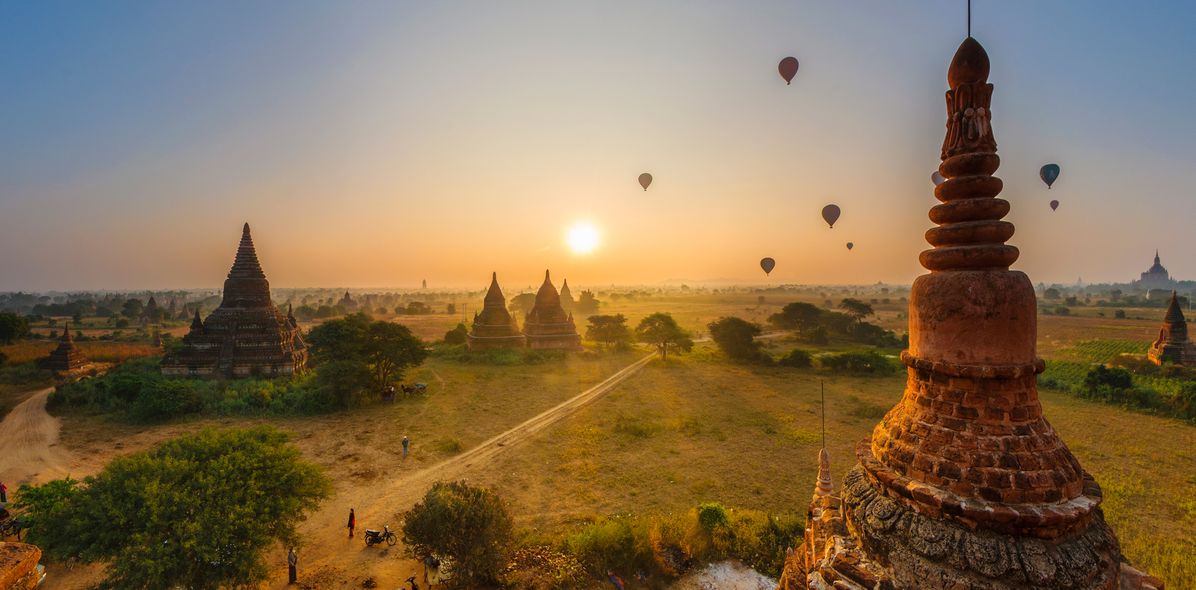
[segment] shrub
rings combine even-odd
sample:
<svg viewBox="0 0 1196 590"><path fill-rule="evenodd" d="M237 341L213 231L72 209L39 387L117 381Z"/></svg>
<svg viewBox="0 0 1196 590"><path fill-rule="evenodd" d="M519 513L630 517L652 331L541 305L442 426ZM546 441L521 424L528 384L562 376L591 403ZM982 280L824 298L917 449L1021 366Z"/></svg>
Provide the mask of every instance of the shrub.
<svg viewBox="0 0 1196 590"><path fill-rule="evenodd" d="M800 349L793 349L780 359L778 363L783 366L795 368L808 368L812 366L813 362L813 357L810 352Z"/></svg>
<svg viewBox="0 0 1196 590"><path fill-rule="evenodd" d="M459 323L456 327L445 334L444 341L447 344L465 344L467 339L468 331L466 327L463 323Z"/></svg>
<svg viewBox="0 0 1196 590"><path fill-rule="evenodd" d="M720 527L726 527L729 523L726 510L721 504L712 502L699 504L697 508L697 518L699 526L705 531L710 532Z"/></svg>
<svg viewBox="0 0 1196 590"><path fill-rule="evenodd" d="M1120 368L1110 368L1102 365L1098 365L1090 370L1084 379L1083 386L1086 389L1095 389L1101 387L1108 387L1112 389L1128 389L1133 386L1132 375L1128 370Z"/></svg>
<svg viewBox="0 0 1196 590"><path fill-rule="evenodd" d="M862 374L883 374L893 372L896 368L895 364L879 353L873 350L865 350L861 351L849 351L824 355L819 358L820 365L825 369L835 372Z"/></svg>
<svg viewBox="0 0 1196 590"><path fill-rule="evenodd" d="M501 499L487 488L473 487L462 481L435 483L422 500L403 515L402 541L415 556L422 558L434 555L448 558L453 562L454 583L470 587L485 586L496 582L506 562L512 531L512 521Z"/></svg>
<svg viewBox="0 0 1196 590"><path fill-rule="evenodd" d="M1125 310L1121 309L1116 309L1114 312L1114 318L1117 319L1124 319L1126 318L1126 314Z"/></svg>

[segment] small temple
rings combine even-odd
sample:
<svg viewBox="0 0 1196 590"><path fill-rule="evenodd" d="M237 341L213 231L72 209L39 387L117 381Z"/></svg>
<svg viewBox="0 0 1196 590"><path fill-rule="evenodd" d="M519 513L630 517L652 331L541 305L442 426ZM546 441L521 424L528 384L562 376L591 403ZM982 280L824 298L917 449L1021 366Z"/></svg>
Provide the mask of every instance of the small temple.
<svg viewBox="0 0 1196 590"><path fill-rule="evenodd" d="M1173 291L1170 300L1158 338L1152 344L1148 354L1148 359L1156 365L1167 363L1192 366L1196 364L1196 346L1188 339L1188 331L1185 319L1175 291Z"/></svg>
<svg viewBox="0 0 1196 590"><path fill-rule="evenodd" d="M1140 279L1134 283L1140 287L1147 289L1159 289L1172 288L1175 286L1175 282L1165 267L1161 265L1161 261L1157 249L1152 265L1147 271L1140 274Z"/></svg>
<svg viewBox="0 0 1196 590"><path fill-rule="evenodd" d="M537 293L533 308L527 313L524 323L524 333L527 339L527 347L533 349L552 349L577 350L581 348L580 341L572 315L567 313L562 307L560 295L551 282L549 271L546 270L544 282Z"/></svg>
<svg viewBox="0 0 1196 590"><path fill-rule="evenodd" d="M567 312L571 312L573 309L576 302L573 298L566 277L563 282L560 292L561 307Z"/></svg>
<svg viewBox="0 0 1196 590"><path fill-rule="evenodd" d="M246 222L234 262L225 282L221 304L204 320L197 309L189 331L182 339L182 347L166 356L161 363L162 374L169 376L222 378L291 376L306 370L308 359L307 347L292 316L284 316L272 301L269 284L258 260L249 227Z"/></svg>
<svg viewBox="0 0 1196 590"><path fill-rule="evenodd" d="M1023 272L1010 270L1020 251L1007 243L1015 227L1002 219L1010 210L1010 202L997 198L1003 182L993 175L1000 163L991 126L989 60L983 47L970 36L959 47L948 70L947 125L939 172L946 180L934 189L940 203L929 210L934 227L925 236L932 248L921 253L919 262L930 272L914 280L909 305L909 348L900 356L908 371L903 397L856 448L857 463L835 489L825 448L819 455L819 477L809 508L802 546L788 554L779 589L842 589L1011 590L1015 588L1109 590L1158 589L1163 583L1129 566L1100 508L1103 493L1042 414L1036 379L1045 366L1036 354L1037 320L1034 286Z"/></svg>
<svg viewBox="0 0 1196 590"><path fill-rule="evenodd" d="M41 368L53 371L57 373L72 373L92 364L76 345L68 322L64 327L63 332L59 339L59 344L48 356L40 361Z"/></svg>
<svg viewBox="0 0 1196 590"><path fill-rule="evenodd" d="M477 351L510 348L524 348L526 340L524 336L519 330L515 320L508 311L505 297L499 286L495 272L485 298L482 311L475 314L471 331L467 336L466 345L468 350Z"/></svg>

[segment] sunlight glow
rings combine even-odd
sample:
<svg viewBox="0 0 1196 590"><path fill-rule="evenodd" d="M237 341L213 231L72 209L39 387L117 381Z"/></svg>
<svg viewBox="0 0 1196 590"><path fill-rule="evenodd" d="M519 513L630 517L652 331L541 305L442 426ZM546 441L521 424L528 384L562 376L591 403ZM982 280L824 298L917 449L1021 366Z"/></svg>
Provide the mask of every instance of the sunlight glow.
<svg viewBox="0 0 1196 590"><path fill-rule="evenodd" d="M594 251L600 243L600 236L596 227L592 224L585 221L580 221L569 227L566 233L566 242L572 252L576 254L588 254Z"/></svg>

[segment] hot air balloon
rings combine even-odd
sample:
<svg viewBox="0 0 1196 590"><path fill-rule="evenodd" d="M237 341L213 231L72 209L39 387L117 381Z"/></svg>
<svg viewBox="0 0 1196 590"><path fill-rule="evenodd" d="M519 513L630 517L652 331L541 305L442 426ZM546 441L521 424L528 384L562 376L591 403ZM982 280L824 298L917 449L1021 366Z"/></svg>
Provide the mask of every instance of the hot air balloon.
<svg viewBox="0 0 1196 590"><path fill-rule="evenodd" d="M1057 209L1059 205L1059 201L1057 200L1054 200L1050 201L1050 206L1052 210L1052 211L1057 210Z"/></svg>
<svg viewBox="0 0 1196 590"><path fill-rule="evenodd" d="M797 59L793 57L786 57L780 61L778 68L780 75L786 82L788 86L799 70L799 63Z"/></svg>
<svg viewBox="0 0 1196 590"><path fill-rule="evenodd" d="M654 179L651 174L645 172L641 174L638 178L638 182L642 187L645 192Z"/></svg>
<svg viewBox="0 0 1196 590"><path fill-rule="evenodd" d="M827 204L822 210L822 217L832 229L834 224L839 218L841 214L840 208L836 205L832 204Z"/></svg>
<svg viewBox="0 0 1196 590"><path fill-rule="evenodd" d="M935 170L930 177L932 181L935 186L941 185L946 179L941 175L939 171Z"/></svg>
<svg viewBox="0 0 1196 590"><path fill-rule="evenodd" d="M760 267L766 272L766 276L770 274L775 267L775 260L770 257L766 257L760 260Z"/></svg>
<svg viewBox="0 0 1196 590"><path fill-rule="evenodd" d="M854 245L854 243L852 242L847 242L846 247L849 251L853 249Z"/></svg>
<svg viewBox="0 0 1196 590"><path fill-rule="evenodd" d="M1049 190L1058 177L1060 173L1060 168L1057 164L1051 163L1043 166L1040 170L1040 177L1047 186Z"/></svg>

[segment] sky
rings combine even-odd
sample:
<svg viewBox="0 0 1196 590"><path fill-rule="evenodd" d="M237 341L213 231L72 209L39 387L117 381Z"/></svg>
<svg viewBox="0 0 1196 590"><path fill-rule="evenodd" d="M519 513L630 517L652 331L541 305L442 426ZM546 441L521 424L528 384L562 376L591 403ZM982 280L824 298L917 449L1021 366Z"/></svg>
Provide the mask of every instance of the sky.
<svg viewBox="0 0 1196 590"><path fill-rule="evenodd" d="M220 286L231 264L243 221L251 224L263 266L275 287L315 287L484 287L492 270L512 286L538 283L545 267L574 285L653 284L672 280L771 283L907 283L924 272L916 262L934 200L929 175L937 167L945 117L946 67L967 32L964 1L721 1L693 0L353 2L278 1L77 2L0 0L0 290L201 288ZM994 130L1020 258L1016 265L1035 282L1126 281L1148 268L1156 247L1176 278L1196 279L1190 167L1196 162L1196 57L1188 25L1196 20L1196 4L1181 2L974 0L972 32L992 58ZM581 221L593 224L601 243L583 255L567 247L565 229ZM791 54L802 64L791 86L779 79L776 63ZM1036 175L1046 162L1058 162L1063 173L1049 192ZM832 230L818 216L826 203L840 204L844 214ZM766 278L757 265L763 255L777 259L776 271ZM656 178L647 192L636 181L645 170Z"/></svg>

